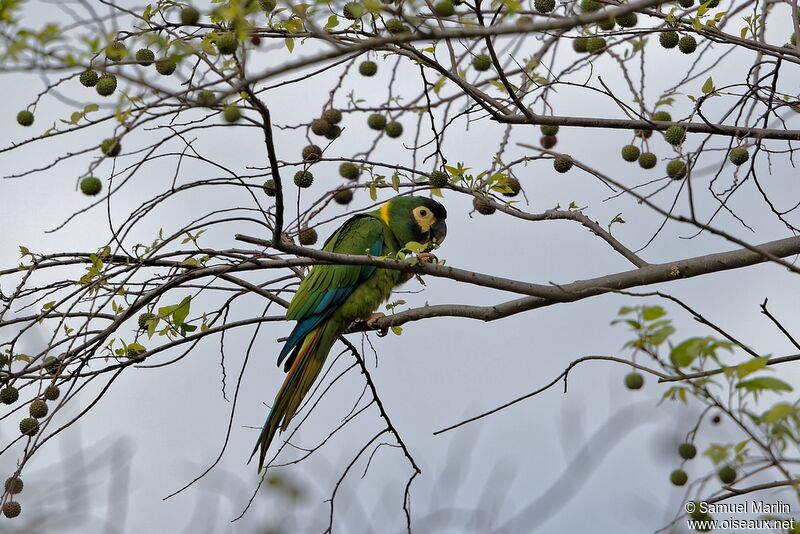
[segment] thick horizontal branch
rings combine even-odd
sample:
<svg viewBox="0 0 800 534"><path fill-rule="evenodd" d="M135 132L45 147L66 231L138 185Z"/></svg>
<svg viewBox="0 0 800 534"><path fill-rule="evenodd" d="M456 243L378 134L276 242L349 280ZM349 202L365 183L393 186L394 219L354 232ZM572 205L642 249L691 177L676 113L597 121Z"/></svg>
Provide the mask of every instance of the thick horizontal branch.
<svg viewBox="0 0 800 534"><path fill-rule="evenodd" d="M517 299L492 306L475 306L452 304L427 306L397 313L375 322L375 328L386 328L427 318L449 316L469 318L485 321L492 321L561 302L571 302L624 289L690 278L707 274L752 266L766 261L764 256L747 249L739 249L733 251L706 255L663 264L655 264L633 270L548 288L554 292L554 297L528 297ZM793 237L761 244L757 248L761 251L781 258L800 254L800 237Z"/></svg>
<svg viewBox="0 0 800 534"><path fill-rule="evenodd" d="M375 328L386 328L429 317L454 316L490 321L561 302L571 302L610 292L747 267L767 261L768 257L779 258L800 254L800 237L793 237L769 242L753 247L695 257L667 263L647 265L637 269L574 282L562 285L537 284L497 277L441 265L413 264L403 261L365 256L338 254L282 243L277 247L270 241L243 235L236 235L237 240L268 247L329 263L364 265L372 265L419 274L426 274L529 296L492 306L472 306L459 304L427 306L398 313L375 322Z"/></svg>

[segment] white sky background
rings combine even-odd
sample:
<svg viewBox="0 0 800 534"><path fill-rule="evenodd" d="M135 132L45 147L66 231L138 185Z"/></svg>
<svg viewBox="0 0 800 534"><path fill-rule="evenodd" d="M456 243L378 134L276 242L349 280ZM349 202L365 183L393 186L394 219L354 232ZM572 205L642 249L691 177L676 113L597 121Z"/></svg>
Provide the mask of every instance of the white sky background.
<svg viewBox="0 0 800 534"><path fill-rule="evenodd" d="M490 324L462 319L440 318L405 325L403 336L371 337L379 355L377 369L370 351L366 356L387 411L424 472L413 484L412 505L419 532L488 532L505 524L527 505L545 496L536 512L506 527L505 532L568 532L589 526L593 532L641 532L659 529L679 510L685 491L671 487L667 476L679 464L674 448L695 421L696 408L656 404L665 389L648 377L645 390L633 394L622 387L623 367L600 363L583 364L572 371L567 395L560 386L477 423L437 437L434 431L545 385L574 359L587 354L627 355L619 350L629 336L622 326L608 326L621 305L659 301L605 296L534 311ZM248 515L231 526L257 484L256 466L247 462L260 427L283 376L274 361L290 324L271 323L263 326L242 382L230 442L219 466L190 490L165 502L161 499L199 474L218 455L232 405L222 398L218 339L206 341L180 362L160 369L128 369L86 419L46 446L26 468L22 517L2 524L2 532L260 532L269 525L290 532L322 532L329 516L325 500L346 463L383 424L372 407L309 459L280 473L303 490L302 505L295 506L274 487L260 493ZM449 235L439 254L451 266L541 283L562 283L628 269L632 266L584 228L568 222L525 223L506 216L470 216L471 203L445 191ZM109 235L105 207L91 210L54 235L42 233L90 202L74 188L90 159L83 157L34 176L0 182L0 259L4 268L18 263L18 244L40 253L59 250L93 251L105 244ZM773 313L788 320L799 313L795 279L776 266L759 266L660 286L764 353L789 354L792 348L757 310L767 296ZM612 227L615 236L634 250L646 242L661 221L627 198L602 203L609 190L578 169L560 176L547 161L533 163L518 173L534 213L574 201L603 226L620 211L628 223ZM402 493L410 469L399 450L382 447L363 480L364 457L351 472L337 497L336 524L340 532L392 532L403 528ZM622 161L618 149L629 141L629 132L562 128L557 148L630 185L662 175ZM150 242L162 227L166 235L207 210L253 204L240 188L215 187L178 196L137 227L128 243ZM6 104L0 111L0 135L8 144L41 132L75 109L46 96L40 103L32 129L17 127L14 117L43 86L37 75L3 75L1 90ZM248 166L266 166L266 152L257 128L201 130L196 150L244 175ZM266 99L277 124L306 123L317 116L335 79L329 74L273 92ZM463 119L450 129L443 149L451 162L463 161L477 171L488 168L502 130L487 119L466 127ZM89 147L112 134L108 123L0 156L3 176L48 163L57 155ZM349 412L364 383L353 372L331 392L297 435L300 446L314 446ZM723 215L716 225L755 244L789 235L749 185L732 204L757 232L751 233ZM147 165L110 203L113 220L171 184L176 160L164 158ZM716 238L678 239L694 232L671 223L641 257L654 263L736 248ZM412 306L440 303L491 304L508 299L508 295L440 279L428 279L424 292L402 296ZM648 45L648 107L687 70L691 59ZM561 87L551 102L557 114L620 117L610 101ZM783 157L774 158L771 176L762 159L760 175L780 203L793 204L797 197L796 172ZM335 103L345 109L348 91L376 106L384 100L389 62L380 62L380 75L370 80L350 75ZM346 132L328 154L348 157L368 141L364 112L345 115ZM373 159L407 163L416 117L406 113L402 140L382 140ZM227 393L230 399L252 329L226 336ZM301 197L301 207L341 182L335 162L315 165L315 185ZM740 80L751 53L738 53L713 74L717 88ZM305 141L299 130L276 132L279 159L295 162ZM676 339L712 334L675 307L665 302L678 328ZM249 229L231 226L204 235L201 244L221 248L241 246L232 235ZM73 456L82 449L89 493L63 490L65 474L83 465ZM393 94L416 95L420 82L416 66L406 66ZM614 62L604 57L594 71L627 96ZM514 142L537 142L539 129L516 128L506 160L524 155ZM216 170L197 164L182 165L179 183L219 175ZM783 43L790 30L788 17L769 19L768 42ZM264 300L253 295L235 310L230 320L260 314ZM124 139L123 153L149 144L159 132L138 132ZM725 426L703 431L703 441L733 441L733 430ZM64 86L68 97L96 101L96 95L73 80ZM36 3L30 19L62 18L52 4ZM701 457L689 463L689 476L710 473L711 462ZM0 456L0 473L13 471L19 448ZM796 86L797 68L783 66L780 88ZM0 425L3 442L16 435L18 419L12 417ZM686 116L692 108L688 99L677 95L672 117ZM496 515L483 523L475 516L466 524L458 518L475 510ZM293 215L296 190L287 168L288 208ZM655 134L650 144L661 158L671 152ZM90 513L82 522L69 520L64 508ZM368 194L359 191L351 208L369 205ZM677 182L656 200L668 207ZM781 367L781 378L797 384L796 372ZM271 66L286 50L263 52ZM686 87L698 96L704 75ZM30 352L39 351L41 339L29 338ZM335 364L340 371L352 361L347 354ZM622 422L602 430L615 413ZM327 214L343 214L344 208L333 205ZM322 240L336 227L319 228ZM733 172L728 164L721 173L729 181ZM714 205L707 201L700 209L708 214ZM701 190L708 176L695 176ZM705 156L706 165L724 156ZM402 289L419 290L414 280ZM188 293L176 292L167 305ZM98 175L111 171L107 161ZM572 81L587 79L583 70Z"/></svg>

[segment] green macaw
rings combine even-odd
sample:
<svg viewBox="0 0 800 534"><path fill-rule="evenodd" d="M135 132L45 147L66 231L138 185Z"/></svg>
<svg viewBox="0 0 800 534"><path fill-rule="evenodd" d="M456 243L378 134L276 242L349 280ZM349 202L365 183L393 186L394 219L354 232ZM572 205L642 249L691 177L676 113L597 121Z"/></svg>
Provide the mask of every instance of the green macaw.
<svg viewBox="0 0 800 534"><path fill-rule="evenodd" d="M262 468L268 448L278 429L285 431L321 370L330 350L339 336L355 321L368 319L378 306L389 298L394 288L408 280L410 276L398 270L376 268L372 266L320 264L313 267L301 283L290 304L286 314L287 319L299 321L285 344L278 358L278 366L285 360L284 369L287 375L277 394L253 453L259 452L259 472ZM322 250L335 253L393 257L409 243L414 242L427 245L429 249L438 246L446 236L446 210L442 205L431 199L413 196L397 196L373 212L352 216L327 240Z"/></svg>

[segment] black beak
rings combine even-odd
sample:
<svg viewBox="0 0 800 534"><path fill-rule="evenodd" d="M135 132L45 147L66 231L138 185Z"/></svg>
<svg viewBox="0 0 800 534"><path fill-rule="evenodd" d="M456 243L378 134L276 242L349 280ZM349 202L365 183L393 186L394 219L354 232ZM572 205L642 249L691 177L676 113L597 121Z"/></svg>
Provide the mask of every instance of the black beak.
<svg viewBox="0 0 800 534"><path fill-rule="evenodd" d="M432 243L434 248L438 247L444 240L447 234L447 228L446 224L444 220L439 219L432 225L431 229L432 239Z"/></svg>

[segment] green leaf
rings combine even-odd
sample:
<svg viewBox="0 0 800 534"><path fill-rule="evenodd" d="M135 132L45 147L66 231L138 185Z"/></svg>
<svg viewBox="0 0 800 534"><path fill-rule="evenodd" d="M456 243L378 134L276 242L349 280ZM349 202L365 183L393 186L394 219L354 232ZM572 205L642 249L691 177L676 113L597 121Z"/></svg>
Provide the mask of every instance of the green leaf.
<svg viewBox="0 0 800 534"><path fill-rule="evenodd" d="M769 424L773 424L789 417L795 414L796 410L794 406L788 403L783 402L776 404L765 413L763 417L763 421Z"/></svg>
<svg viewBox="0 0 800 534"><path fill-rule="evenodd" d="M740 389L745 389L749 391L759 392L764 390L778 392L789 392L793 390L792 386L783 381L773 377L758 377L745 381L739 382L736 387Z"/></svg>
<svg viewBox="0 0 800 534"><path fill-rule="evenodd" d="M335 15L330 15L328 18L326 23L324 27L327 30L335 28L339 24L339 20L337 16Z"/></svg>
<svg viewBox="0 0 800 534"><path fill-rule="evenodd" d="M703 340L697 338L690 338L677 345L671 350L670 357L670 361L677 367L686 367L690 365L699 354L699 349L698 342Z"/></svg>
<svg viewBox="0 0 800 534"><path fill-rule="evenodd" d="M707 94L711 93L715 91L715 88L712 77L709 77L704 83L701 90L702 90L703 94Z"/></svg>
<svg viewBox="0 0 800 534"><path fill-rule="evenodd" d="M666 315L666 311L662 307L658 306L645 306L643 310L642 316L645 321L653 321L657 319Z"/></svg>
<svg viewBox="0 0 800 534"><path fill-rule="evenodd" d="M191 296L186 296L177 307L172 314L173 321L176 326L181 326L188 315L190 310L191 300Z"/></svg>
<svg viewBox="0 0 800 534"><path fill-rule="evenodd" d="M738 378L742 378L754 372L764 368L766 366L768 359L767 357L761 357L757 358L754 358L746 362L736 366L736 373Z"/></svg>
<svg viewBox="0 0 800 534"><path fill-rule="evenodd" d="M439 93L444 85L446 83L447 79L445 76L441 76L434 84L433 86L433 90L436 95L439 95Z"/></svg>
<svg viewBox="0 0 800 534"><path fill-rule="evenodd" d="M402 327L398 326L390 326L392 333L398 336L402 335L402 331L403 331Z"/></svg>
<svg viewBox="0 0 800 534"><path fill-rule="evenodd" d="M286 37L288 38L285 38L285 44L290 53L293 51L294 47L294 39L290 37Z"/></svg>
<svg viewBox="0 0 800 534"><path fill-rule="evenodd" d="M719 464L725 461L729 454L730 445L711 444L704 454L704 455L710 458L714 464Z"/></svg>

